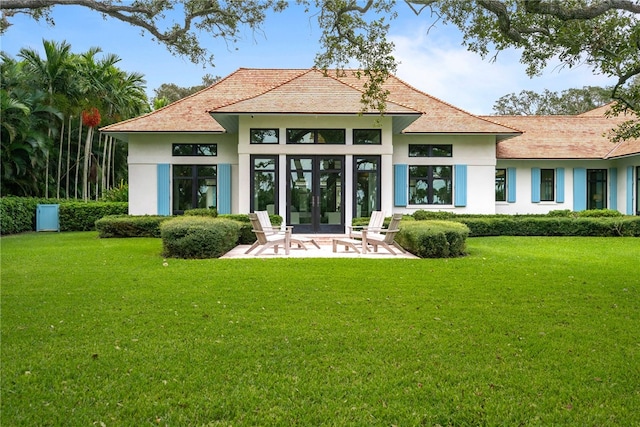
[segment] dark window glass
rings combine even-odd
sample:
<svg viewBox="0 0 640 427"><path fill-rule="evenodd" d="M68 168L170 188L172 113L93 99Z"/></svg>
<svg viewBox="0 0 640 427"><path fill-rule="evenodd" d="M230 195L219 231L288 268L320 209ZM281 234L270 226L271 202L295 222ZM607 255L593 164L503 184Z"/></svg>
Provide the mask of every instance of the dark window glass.
<svg viewBox="0 0 640 427"><path fill-rule="evenodd" d="M250 144L279 144L279 129L250 129Z"/></svg>
<svg viewBox="0 0 640 427"><path fill-rule="evenodd" d="M354 189L354 217L370 217L373 211L379 210L380 202L380 156L370 156L366 157L354 157L354 180L355 184Z"/></svg>
<svg viewBox="0 0 640 427"><path fill-rule="evenodd" d="M173 156L217 156L217 144L173 144Z"/></svg>
<svg viewBox="0 0 640 427"><path fill-rule="evenodd" d="M506 169L496 169L495 174L495 201L506 201L506 197L507 179Z"/></svg>
<svg viewBox="0 0 640 427"><path fill-rule="evenodd" d="M191 165L173 165L173 214L180 214L189 209L202 208L215 208L217 205L217 170L216 166Z"/></svg>
<svg viewBox="0 0 640 427"><path fill-rule="evenodd" d="M292 144L312 144L316 143L331 144L345 144L345 129L321 129L317 130L311 129L287 129L287 143Z"/></svg>
<svg viewBox="0 0 640 427"><path fill-rule="evenodd" d="M452 145L442 145L420 144L409 144L409 157L452 157Z"/></svg>
<svg viewBox="0 0 640 427"><path fill-rule="evenodd" d="M592 170L587 170L587 209L607 209L607 169L594 169Z"/></svg>
<svg viewBox="0 0 640 427"><path fill-rule="evenodd" d="M555 169L541 169L540 198L541 201L555 201Z"/></svg>
<svg viewBox="0 0 640 427"><path fill-rule="evenodd" d="M278 190L277 156L252 156L251 194L251 210L255 211L265 210L272 214L278 213Z"/></svg>
<svg viewBox="0 0 640 427"><path fill-rule="evenodd" d="M443 205L452 203L452 166L409 166L409 204L416 204Z"/></svg>
<svg viewBox="0 0 640 427"><path fill-rule="evenodd" d="M381 129L353 129L353 144L357 145L364 144L381 144Z"/></svg>

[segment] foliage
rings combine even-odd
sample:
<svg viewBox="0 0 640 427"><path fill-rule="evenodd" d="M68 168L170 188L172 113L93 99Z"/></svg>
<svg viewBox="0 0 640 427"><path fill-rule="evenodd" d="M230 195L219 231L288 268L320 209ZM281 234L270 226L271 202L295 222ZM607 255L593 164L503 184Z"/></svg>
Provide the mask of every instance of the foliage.
<svg viewBox="0 0 640 427"><path fill-rule="evenodd" d="M490 237L468 239L467 257L448 259L306 259L162 260L160 239L96 239L96 233L32 233L2 238L0 300L2 304L0 401L3 426L66 425L208 425L261 426L379 425L416 426L581 426L640 425L638 382L640 319L637 267L640 239Z"/></svg>
<svg viewBox="0 0 640 427"><path fill-rule="evenodd" d="M66 201L60 204L59 214L60 226L61 231L90 231L95 230L95 225L96 221L106 216L113 215L125 215L128 211L128 203L122 202L88 202Z"/></svg>
<svg viewBox="0 0 640 427"><path fill-rule="evenodd" d="M195 216L190 217L180 216L161 223L160 228L163 247L163 256L177 258L215 258L219 257L233 248L237 245L240 229L240 225L237 221L220 218L199 217Z"/></svg>
<svg viewBox="0 0 640 427"><path fill-rule="evenodd" d="M184 213L185 216L197 216L214 217L214 218L218 216L218 214L217 209L213 208L195 208L197 209L193 209L185 210Z"/></svg>
<svg viewBox="0 0 640 427"><path fill-rule="evenodd" d="M107 124L136 116L148 110L143 77L137 73L126 73L116 67L120 59L114 55L97 56L102 52L98 47L81 54L74 54L67 42L58 43L44 40L43 44L45 56L33 49L20 49L18 61L2 53L0 64L0 88L2 124L1 146L2 172L0 190L3 195L67 198L82 198L86 200L110 188L115 181L126 178L126 146L115 143L112 137L94 135L93 128L101 123Z"/></svg>
<svg viewBox="0 0 640 427"><path fill-rule="evenodd" d="M119 185L108 190L103 193L102 197L102 201L109 202L128 202L129 186L122 181L121 181Z"/></svg>
<svg viewBox="0 0 640 427"><path fill-rule="evenodd" d="M0 200L0 234L3 235L20 233L35 230L37 204L46 202L43 199L15 197L2 197Z"/></svg>
<svg viewBox="0 0 640 427"><path fill-rule="evenodd" d="M581 89L566 89L559 93L546 89L541 93L523 89L519 94L512 93L501 97L494 103L493 110L497 115L577 115L604 105L611 102L611 93L614 88L604 88L593 86L586 86Z"/></svg>
<svg viewBox="0 0 640 427"><path fill-rule="evenodd" d="M223 214L218 217L237 221L241 224L239 239L237 244L251 244L255 242L256 238L255 234L252 230L252 227L249 218L247 214ZM282 224L283 218L278 215L269 215L272 226L278 226Z"/></svg>
<svg viewBox="0 0 640 427"><path fill-rule="evenodd" d="M440 258L457 257L465 255L466 244L466 240L469 234L469 227L458 222L433 220L431 221L417 221L402 223L400 231L397 235L396 239L401 246L410 252L421 258Z"/></svg>
<svg viewBox="0 0 640 427"><path fill-rule="evenodd" d="M172 218L167 216L147 215L141 216L119 215L109 215L100 219L95 222L95 226L100 238L118 238L141 237L152 237L161 238L160 228L160 224L165 221Z"/></svg>
<svg viewBox="0 0 640 427"><path fill-rule="evenodd" d="M221 78L218 76L214 77L209 74L202 77L202 84L190 87L180 87L173 83L164 83L154 90L155 96L152 100L154 105L154 109L158 109L202 90L218 82Z"/></svg>

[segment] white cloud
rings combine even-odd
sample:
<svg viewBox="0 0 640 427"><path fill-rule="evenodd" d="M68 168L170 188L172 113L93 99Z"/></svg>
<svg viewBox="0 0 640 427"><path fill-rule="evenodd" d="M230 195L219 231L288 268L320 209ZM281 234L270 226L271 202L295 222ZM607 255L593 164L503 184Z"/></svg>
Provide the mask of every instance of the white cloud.
<svg viewBox="0 0 640 427"><path fill-rule="evenodd" d="M515 50L504 51L499 53L496 61L481 58L478 54L468 51L462 46L459 34L455 34L455 30L431 29L428 35L426 27L414 28L403 34L393 34L390 38L396 45L395 56L400 63L397 73L398 77L417 88L446 102L475 114L491 114L493 105L497 99L506 94L528 90L540 92L546 89L556 91L589 85L609 85L613 81L602 76L594 75L589 67L582 66L571 69L549 66L542 76L531 78L526 73L526 67L520 63L520 53Z"/></svg>

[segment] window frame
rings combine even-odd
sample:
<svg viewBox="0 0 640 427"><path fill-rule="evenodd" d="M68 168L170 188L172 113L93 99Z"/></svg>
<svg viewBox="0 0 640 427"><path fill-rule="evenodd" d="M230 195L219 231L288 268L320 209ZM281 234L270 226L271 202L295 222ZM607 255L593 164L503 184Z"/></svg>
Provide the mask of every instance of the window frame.
<svg viewBox="0 0 640 427"><path fill-rule="evenodd" d="M361 173L367 172L375 174L377 187L376 189L375 202L375 206L373 207L373 211L380 210L381 204L382 185L381 178L381 165L382 159L380 155L367 156L365 155L361 156L353 155L353 180L352 209L354 217L356 216L358 205L357 201L358 199L357 193L358 189L358 175ZM358 170L357 166L359 160L363 160L375 163L376 167L375 170Z"/></svg>
<svg viewBox="0 0 640 427"><path fill-rule="evenodd" d="M508 179L507 168L495 168L495 202L507 202L508 194ZM501 178L503 188L502 189L503 198L498 199L498 171L503 171L502 180Z"/></svg>
<svg viewBox="0 0 640 427"><path fill-rule="evenodd" d="M184 143L172 143L172 157L217 157L217 143L209 144ZM178 147L187 147L191 146L190 153L184 154L175 152ZM201 147L213 147L213 154L207 154L201 150Z"/></svg>
<svg viewBox="0 0 640 427"><path fill-rule="evenodd" d="M255 168L255 161L258 159L270 159L274 160L274 214L278 214L279 210L279 155L260 155L256 154L250 156L250 211L260 210L255 205L255 175L257 171L262 172Z"/></svg>
<svg viewBox="0 0 640 427"><path fill-rule="evenodd" d="M280 143L280 141L279 128L250 128L249 135L249 143L252 144L259 145L263 144L272 145L276 145ZM264 142L264 140L261 142L254 142L253 138L254 132L258 132L259 131L271 131L275 132L275 136L276 140L275 142Z"/></svg>
<svg viewBox="0 0 640 427"><path fill-rule="evenodd" d="M413 158L449 158L453 157L453 144L408 144L408 157ZM443 149L443 147L447 147L447 153L444 155L440 155L434 154L436 149ZM417 150L417 147L423 147L424 154L417 152L412 152L412 148Z"/></svg>
<svg viewBox="0 0 640 427"><path fill-rule="evenodd" d="M191 181L191 209L199 208L198 203L198 180L202 179L206 180L211 178L215 181L213 185L205 184L215 188L213 195L214 199L212 207L217 208L219 199L218 194L218 164L172 164L172 185L171 189L172 201L172 209L173 215L180 215L184 213L185 209L177 209L178 198L176 196L176 185L181 181ZM176 168L191 168L191 173L189 177L176 175ZM199 168L213 168L215 172L215 175L198 175ZM204 208L209 208L209 206L205 206Z"/></svg>
<svg viewBox="0 0 640 427"><path fill-rule="evenodd" d="M408 165L408 204L418 206L448 206L453 205L454 191L453 184L453 175L454 169L453 165ZM438 168L445 168L449 170L448 187L448 194L447 199L442 203L434 203L434 199L436 190L433 185L434 177L434 172ZM426 203L416 203L412 193L412 188L416 187L411 185L414 180L427 181L426 197L427 201ZM426 168L427 172L425 176L412 177L412 170L415 168ZM445 179L440 176L434 179Z"/></svg>
<svg viewBox="0 0 640 427"><path fill-rule="evenodd" d="M556 169L550 168L545 168L547 169L540 168L540 202L555 202L556 190ZM549 190L550 188L550 193L544 190Z"/></svg>
<svg viewBox="0 0 640 427"><path fill-rule="evenodd" d="M337 145L346 145L346 129L338 128L287 128L285 132L286 132L286 144L303 145L314 144ZM322 131L337 131L342 133L342 142L319 142L319 136ZM313 133L313 142L298 142L290 140L290 131L303 131L306 133Z"/></svg>
<svg viewBox="0 0 640 427"><path fill-rule="evenodd" d="M381 145L382 143L382 130L380 129L368 129L362 128L364 129L353 129L352 132L352 141L353 145ZM369 142L371 143L363 142L355 142L358 140L356 136L357 132L376 132L377 136L378 142Z"/></svg>

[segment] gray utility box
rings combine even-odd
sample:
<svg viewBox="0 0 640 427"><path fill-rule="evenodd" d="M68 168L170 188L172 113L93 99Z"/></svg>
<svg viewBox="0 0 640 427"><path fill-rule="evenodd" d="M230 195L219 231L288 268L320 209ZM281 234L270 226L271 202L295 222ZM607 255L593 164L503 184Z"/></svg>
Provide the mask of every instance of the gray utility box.
<svg viewBox="0 0 640 427"><path fill-rule="evenodd" d="M36 221L36 231L60 231L59 218L59 204L37 204Z"/></svg>

